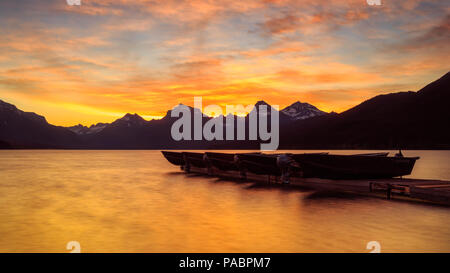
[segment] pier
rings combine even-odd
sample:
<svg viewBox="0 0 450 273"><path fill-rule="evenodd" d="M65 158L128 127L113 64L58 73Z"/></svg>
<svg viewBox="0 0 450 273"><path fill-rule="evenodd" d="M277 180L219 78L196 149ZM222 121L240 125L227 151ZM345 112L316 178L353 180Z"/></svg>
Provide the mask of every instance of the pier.
<svg viewBox="0 0 450 273"><path fill-rule="evenodd" d="M328 191L350 193L376 197L381 198L413 201L418 202L426 202L450 206L450 181L434 180L403 178L377 179L357 180L335 180L312 178L289 177L289 186L306 188L319 191ZM248 172L244 178L241 173L237 171L222 171L215 168L208 169L191 167L189 172L227 179L258 183L263 183L282 186L286 185L279 176L258 175Z"/></svg>

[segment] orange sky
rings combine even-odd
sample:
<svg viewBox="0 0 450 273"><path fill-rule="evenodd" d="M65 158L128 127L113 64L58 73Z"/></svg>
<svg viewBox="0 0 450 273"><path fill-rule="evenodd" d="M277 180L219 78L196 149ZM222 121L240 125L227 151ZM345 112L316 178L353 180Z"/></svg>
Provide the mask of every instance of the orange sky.
<svg viewBox="0 0 450 273"><path fill-rule="evenodd" d="M171 0L138 1L124 0L82 0L82 6L68 6L65 0L30 1L0 1L0 99L14 104L23 110L35 112L45 116L49 122L58 125L91 124L99 122L111 122L128 112L137 113L148 119L161 116L179 102L192 106L194 96L202 96L205 104L252 104L261 99L282 108L298 100L310 103L325 111L342 111L378 94L398 91L417 90L448 72L450 8L446 1L382 1L382 6L368 6L364 0L332 1L249 0L245 1Z"/></svg>

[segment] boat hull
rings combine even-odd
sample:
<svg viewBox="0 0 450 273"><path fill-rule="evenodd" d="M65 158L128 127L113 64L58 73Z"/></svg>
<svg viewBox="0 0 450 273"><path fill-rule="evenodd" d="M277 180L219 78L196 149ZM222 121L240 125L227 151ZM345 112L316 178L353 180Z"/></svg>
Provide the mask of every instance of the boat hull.
<svg viewBox="0 0 450 273"><path fill-rule="evenodd" d="M172 164L178 166L183 166L185 163L183 159L183 156L181 152L174 152L166 151L162 151L163 156Z"/></svg>
<svg viewBox="0 0 450 273"><path fill-rule="evenodd" d="M204 157L204 153L188 152L184 152L182 153L183 155L184 161L193 166L199 168L208 168L207 162L205 162Z"/></svg>
<svg viewBox="0 0 450 273"><path fill-rule="evenodd" d="M270 175L279 176L281 175L281 171L277 163L277 155L253 154L238 154L237 156L239 160L238 161L241 168L252 173L262 175Z"/></svg>
<svg viewBox="0 0 450 273"><path fill-rule="evenodd" d="M418 157L409 158L405 157L365 156L367 155L313 155L299 154L297 155L292 155L292 157L298 164L302 172L302 177L311 177L333 179L365 179L388 178L403 176L411 174L414 165Z"/></svg>
<svg viewBox="0 0 450 273"><path fill-rule="evenodd" d="M212 166L222 171L238 171L240 167L236 164L235 159L235 154L222 153L206 152L206 157Z"/></svg>

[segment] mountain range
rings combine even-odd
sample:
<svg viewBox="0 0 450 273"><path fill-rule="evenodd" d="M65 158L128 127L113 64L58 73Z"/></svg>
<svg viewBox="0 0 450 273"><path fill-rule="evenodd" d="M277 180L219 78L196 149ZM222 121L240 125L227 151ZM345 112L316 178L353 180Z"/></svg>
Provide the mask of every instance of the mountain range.
<svg viewBox="0 0 450 273"><path fill-rule="evenodd" d="M450 149L450 130L448 125L450 120L450 72L439 79L429 84L417 92L400 92L376 96L342 113L326 113L307 103L296 102L280 111L280 149L394 149L398 148L411 149ZM178 118L172 118L170 109L162 119L148 121L136 114L129 114L111 123L99 123L88 127L80 124L72 127L55 126L48 123L44 117L37 114L20 110L13 105L0 100L0 148L82 149L259 149L260 140L252 141L176 141L171 138L170 132L172 125ZM235 124L237 119L245 119L248 134L249 115L245 117L235 117ZM270 105L263 101L258 101L255 106ZM203 115L203 124L213 118ZM189 107L191 111L200 111ZM221 118L225 120L224 116L214 117Z"/></svg>

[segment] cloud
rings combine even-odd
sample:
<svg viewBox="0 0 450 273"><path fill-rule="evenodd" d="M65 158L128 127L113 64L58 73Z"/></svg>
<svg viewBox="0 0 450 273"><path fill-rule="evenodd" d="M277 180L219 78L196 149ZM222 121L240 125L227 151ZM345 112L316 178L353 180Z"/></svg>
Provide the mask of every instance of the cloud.
<svg viewBox="0 0 450 273"><path fill-rule="evenodd" d="M301 22L300 18L294 15L288 14L278 18L271 18L264 22L263 27L268 33L273 34L277 34L296 31L298 28Z"/></svg>
<svg viewBox="0 0 450 273"><path fill-rule="evenodd" d="M327 110L340 110L380 92L386 92L397 83L402 87L414 89L435 78L447 68L449 17L444 1L424 0L402 1L383 1L382 7L370 7L363 1L250 0L246 1L218 0L84 0L81 7L67 6L64 0L50 0L38 5L31 1L0 1L0 4L0 60L0 93L31 106L36 102L36 112L49 110L49 120L64 124L63 117L71 121L76 120L76 111L81 111L85 121L99 122L104 112L105 121L109 121L112 113L136 112L149 116L164 115L166 110L180 102L191 104L193 96L203 95L205 103L227 104L250 104L262 98L274 104L286 105L296 100L307 101ZM57 105L67 105L67 113L59 115L54 114L65 110Z"/></svg>
<svg viewBox="0 0 450 273"><path fill-rule="evenodd" d="M424 33L418 36L406 41L400 45L400 48L404 50L431 49L441 48L445 50L450 43L450 14L447 14L439 23L435 25L428 29L426 29Z"/></svg>

